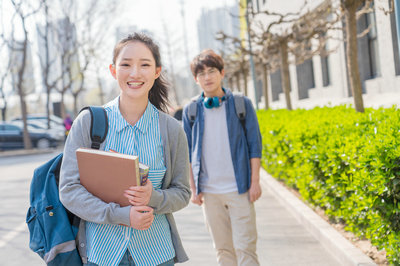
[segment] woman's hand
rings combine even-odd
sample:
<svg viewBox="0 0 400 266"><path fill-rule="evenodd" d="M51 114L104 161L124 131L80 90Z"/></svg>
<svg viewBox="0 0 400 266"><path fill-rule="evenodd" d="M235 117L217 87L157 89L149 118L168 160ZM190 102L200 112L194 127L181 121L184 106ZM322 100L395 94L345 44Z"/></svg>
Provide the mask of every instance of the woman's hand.
<svg viewBox="0 0 400 266"><path fill-rule="evenodd" d="M130 209L130 226L135 229L141 230L145 230L149 229L153 221L154 217L152 208L147 206L132 206Z"/></svg>
<svg viewBox="0 0 400 266"><path fill-rule="evenodd" d="M145 185L143 186L134 186L130 187L127 191L126 189L124 195L128 199L131 205L136 206L147 206L150 200L152 192L153 187L151 182L148 178L147 181Z"/></svg>

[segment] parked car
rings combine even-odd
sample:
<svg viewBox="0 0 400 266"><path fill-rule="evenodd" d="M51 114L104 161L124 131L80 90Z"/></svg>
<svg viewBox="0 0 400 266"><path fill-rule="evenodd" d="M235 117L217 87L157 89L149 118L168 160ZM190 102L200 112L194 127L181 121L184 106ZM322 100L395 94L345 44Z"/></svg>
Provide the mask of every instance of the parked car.
<svg viewBox="0 0 400 266"><path fill-rule="evenodd" d="M47 131L51 136L54 136L57 140L62 141L65 139L65 128L52 121L50 121L50 129L48 129L47 121L38 120L34 119L30 119L26 121L29 127L37 129ZM23 126L23 122L19 120L15 120L17 121L11 121L11 123L16 125L22 128Z"/></svg>
<svg viewBox="0 0 400 266"><path fill-rule="evenodd" d="M28 114L27 116L27 120L38 120L46 123L47 125L47 115L45 114ZM63 119L59 117L54 115L50 115L50 120L52 124L53 121L53 124L64 127ZM11 120L14 121L18 121L16 120L22 121L22 117L17 117Z"/></svg>
<svg viewBox="0 0 400 266"><path fill-rule="evenodd" d="M16 124L12 122L0 122L0 150L17 149L24 148L23 137L23 127ZM54 135L46 130L33 128L32 126L28 125L28 131L34 148L43 149L53 147L57 147L60 142Z"/></svg>

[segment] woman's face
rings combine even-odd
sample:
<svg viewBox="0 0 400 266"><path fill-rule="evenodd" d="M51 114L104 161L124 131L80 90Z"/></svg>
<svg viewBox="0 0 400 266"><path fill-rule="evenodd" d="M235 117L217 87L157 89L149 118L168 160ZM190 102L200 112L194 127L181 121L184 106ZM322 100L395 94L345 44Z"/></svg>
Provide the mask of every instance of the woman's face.
<svg viewBox="0 0 400 266"><path fill-rule="evenodd" d="M155 80L160 76L161 71L161 67L157 67L152 52L148 49L146 45L138 41L130 42L123 47L116 59L115 65L110 65L110 70L112 75L117 81L121 90L121 94L125 97L139 99L143 98L147 101L149 92L153 85Z"/></svg>

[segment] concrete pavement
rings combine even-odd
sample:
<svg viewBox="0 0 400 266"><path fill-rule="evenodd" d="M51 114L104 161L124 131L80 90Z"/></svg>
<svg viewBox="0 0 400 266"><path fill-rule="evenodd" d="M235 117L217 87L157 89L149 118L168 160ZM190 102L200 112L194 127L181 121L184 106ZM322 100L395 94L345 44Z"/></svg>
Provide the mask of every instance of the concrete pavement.
<svg viewBox="0 0 400 266"><path fill-rule="evenodd" d="M263 170L261 170L261 181L263 189L263 195L255 204L257 216L258 240L257 251L261 265L272 266L284 266L288 265L311 266L325 265L329 266L340 265L376 265L373 261L353 245L289 191ZM217 265L215 253L212 246L212 241L205 227L201 207L189 203L188 207L174 214L183 243L190 260L182 265L206 265L210 266ZM7 157L27 153L20 151L6 153L0 152L0 157Z"/></svg>
<svg viewBox="0 0 400 266"><path fill-rule="evenodd" d="M368 266L376 265L372 260L352 244L289 191L262 169L261 175L263 195L256 203L258 238L257 250L261 266L272 266L316 266L361 265ZM183 265L206 265L210 266L217 265L215 253L212 246L212 241L205 227L201 207L191 204L188 207L174 214L183 243L190 260Z"/></svg>

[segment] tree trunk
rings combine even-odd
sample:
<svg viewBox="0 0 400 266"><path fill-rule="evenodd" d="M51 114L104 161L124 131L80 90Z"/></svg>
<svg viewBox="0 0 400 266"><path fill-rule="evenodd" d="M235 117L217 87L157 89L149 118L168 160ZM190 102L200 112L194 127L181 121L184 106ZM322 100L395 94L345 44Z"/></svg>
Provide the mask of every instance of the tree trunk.
<svg viewBox="0 0 400 266"><path fill-rule="evenodd" d="M6 119L6 112L7 108L6 105L2 108L1 109L2 117L2 121L4 121L5 123Z"/></svg>
<svg viewBox="0 0 400 266"><path fill-rule="evenodd" d="M50 129L50 92L48 88L47 87L46 102L46 107L47 123L47 128Z"/></svg>
<svg viewBox="0 0 400 266"><path fill-rule="evenodd" d="M17 87L19 95L20 105L23 124L23 134L24 148L26 149L30 149L32 148L32 144L29 133L27 127L27 108L25 98L25 93L23 87L24 76L26 64L27 50L28 41L27 34L25 27L24 18L23 20L21 16L23 27L25 35L25 39L23 43L22 58L21 68L19 69Z"/></svg>
<svg viewBox="0 0 400 266"><path fill-rule="evenodd" d="M235 73L235 79L238 92L239 91L243 91L241 90L240 81L240 73L238 72Z"/></svg>
<svg viewBox="0 0 400 266"><path fill-rule="evenodd" d="M233 89L233 79L231 75L228 79L228 86L232 91Z"/></svg>
<svg viewBox="0 0 400 266"><path fill-rule="evenodd" d="M292 110L292 107L290 95L291 88L290 81L290 76L288 60L288 51L287 42L288 41L284 40L280 42L280 49L281 69L281 77L282 81L283 89L285 96L287 108L288 110Z"/></svg>
<svg viewBox="0 0 400 266"><path fill-rule="evenodd" d="M264 102L264 109L267 110L269 109L269 104L268 87L268 70L266 64L262 64L263 76L263 84Z"/></svg>
<svg viewBox="0 0 400 266"><path fill-rule="evenodd" d="M362 89L359 70L357 53L358 55L357 38L357 29L356 12L359 5L361 1L347 1L347 3L341 3L345 5L344 7L346 22L346 48L347 64L349 76L350 86L353 96L356 111L360 112L364 112L364 107L362 95Z"/></svg>

